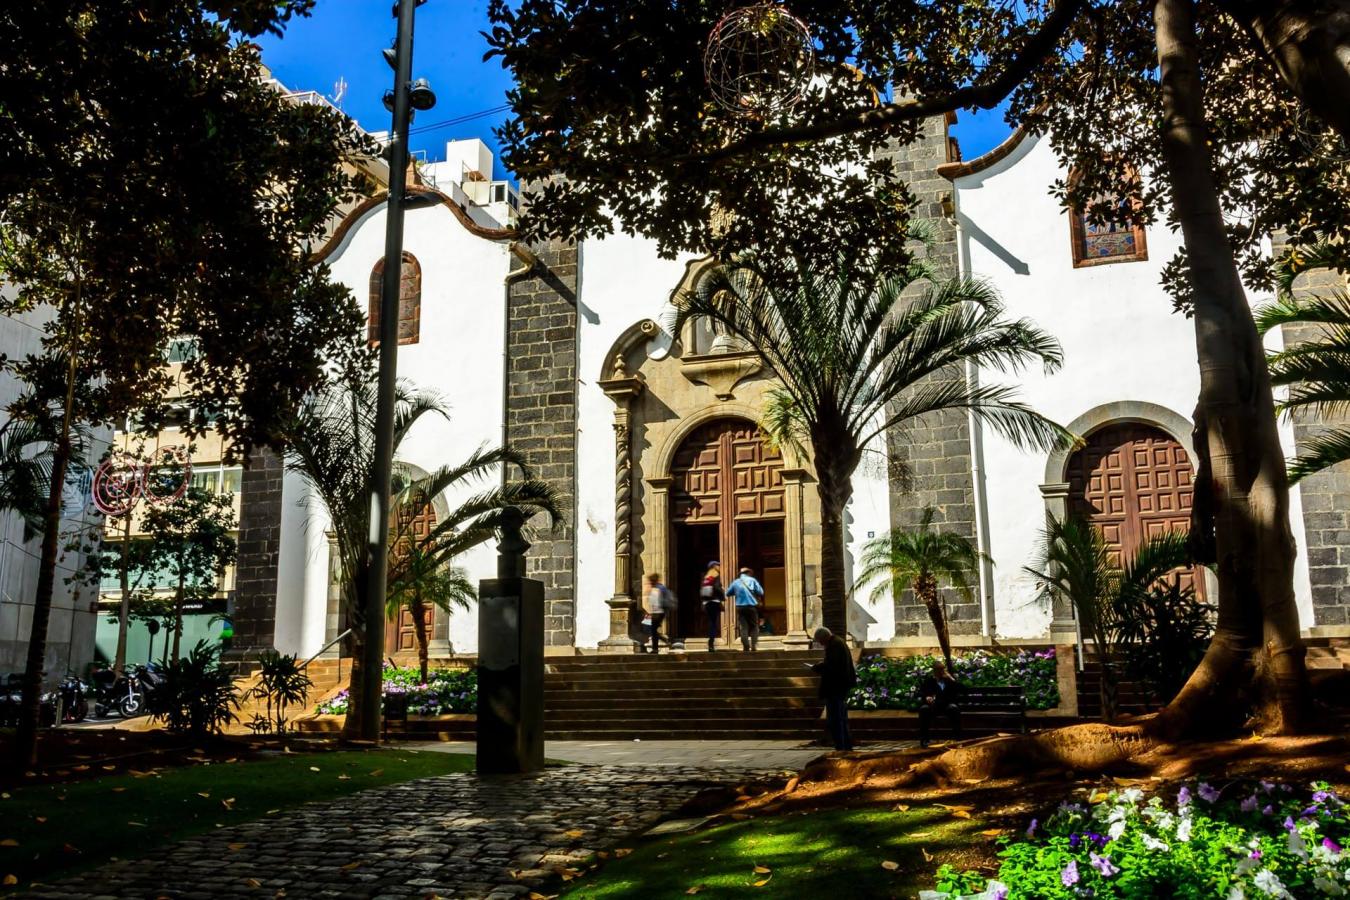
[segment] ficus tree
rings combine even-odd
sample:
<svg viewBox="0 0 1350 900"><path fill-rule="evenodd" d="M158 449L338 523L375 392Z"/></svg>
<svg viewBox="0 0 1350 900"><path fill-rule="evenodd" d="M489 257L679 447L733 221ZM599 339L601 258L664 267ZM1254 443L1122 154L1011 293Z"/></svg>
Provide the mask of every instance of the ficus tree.
<svg viewBox="0 0 1350 900"><path fill-rule="evenodd" d="M162 362L169 340L190 335L198 348L171 385L189 404L212 412L213 425L239 455L279 439L281 422L318 378L331 348L360 327L356 307L325 267L310 266L304 249L319 240L333 211L362 187L342 162L371 148L335 110L290 102L262 73L258 47L247 40L310 10L313 0L200 0L150 5L130 0L60 0L52 3L7 5L0 18L0 219L4 249L0 278L15 288L5 295L3 314L41 312L48 332L43 353L13 363L15 374L32 386L35 374L57 368L61 376L37 402L63 416L53 455L48 515L59 512L59 491L71 454L67 435L75 422L105 423L140 410L151 429L159 423L171 376ZM54 527L44 534L17 750L24 762L32 761L56 554Z"/></svg>
<svg viewBox="0 0 1350 900"><path fill-rule="evenodd" d="M518 172L565 174L539 194L523 225L526 233L589 236L622 228L652 235L666 251L789 250L799 235L809 247L857 210L879 243L905 233L838 199L837 167L867 155L885 140L912 141L918 120L962 109L992 109L1007 101L1009 123L1043 131L1075 179L1050 187L1095 218L1165 219L1183 234L1185 250L1166 270L1164 281L1179 309L1192 316L1203 383L1195 417L1201 469L1192 537L1200 561L1217 560L1220 623L1209 655L1154 728L1170 735L1233 728L1251 711L1272 731L1297 729L1307 690L1293 596L1288 500L1268 376L1243 285L1269 287L1273 262L1263 251L1267 236L1281 230L1294 250L1325 236L1344 243L1350 224L1347 112L1350 106L1350 37L1345 0L1167 0L1038 0L952 4L917 0L794 3L793 11L812 26L821 71L804 101L771 118L724 114L702 82L700 57L717 17L741 3L647 4L637 0L498 0L490 6L492 51L516 74L512 118L501 131L506 161ZM859 163L856 189L878 197L906 198L905 173ZM876 91L849 100L859 83ZM744 230L718 230L728 218ZM782 194L755 187L777 183Z"/></svg>

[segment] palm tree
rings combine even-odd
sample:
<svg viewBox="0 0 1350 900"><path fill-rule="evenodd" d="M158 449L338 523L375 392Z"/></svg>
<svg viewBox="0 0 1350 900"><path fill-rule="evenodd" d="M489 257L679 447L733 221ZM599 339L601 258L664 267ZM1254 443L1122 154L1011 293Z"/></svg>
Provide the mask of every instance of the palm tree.
<svg viewBox="0 0 1350 900"><path fill-rule="evenodd" d="M435 553L420 544L412 544L405 547L395 546L392 553L387 598L388 615L393 618L406 608L411 619L417 644L421 683L426 684L429 673L429 639L426 626L426 612L433 607L447 613L456 607L466 610L478 594L464 569L448 566L438 561Z"/></svg>
<svg viewBox="0 0 1350 900"><path fill-rule="evenodd" d="M1117 712L1116 651L1122 635L1121 612L1133 601L1150 590L1163 576L1190 563L1185 532L1169 532L1155 536L1141 544L1122 568L1112 564L1108 548L1101 532L1081 516L1069 516L1062 520L1051 516L1042 536L1038 560L1035 566L1024 568L1046 592L1068 601L1093 644L1103 670L1099 688L1104 717L1114 721Z"/></svg>
<svg viewBox="0 0 1350 900"><path fill-rule="evenodd" d="M924 604L934 627L948 670L952 672L953 666L945 600L939 591L941 581L946 581L968 599L973 596L970 580L980 563L990 558L963 535L932 529L934 509L926 507L916 528L894 528L887 534L869 541L864 545L861 563L862 570L854 587L855 592L876 581L869 598L874 604L891 590L897 593L908 588Z"/></svg>
<svg viewBox="0 0 1350 900"><path fill-rule="evenodd" d="M17 513L24 523L24 538L28 540L40 533L44 526L46 505L52 469L52 455L56 436L50 423L15 417L0 425L0 511L11 511Z"/></svg>
<svg viewBox="0 0 1350 900"><path fill-rule="evenodd" d="M888 430L941 411L968 411L1018 445L1048 448L1068 439L1067 433L1019 401L1012 386L979 383L962 370L968 365L1011 372L1035 361L1051 372L1061 364L1058 342L1025 320L1008 321L993 288L981 280L941 278L925 258L894 265L880 254L839 257L830 267L811 261L768 261L749 255L713 268L695 290L678 297L674 327L701 316L721 325L752 347L778 379L790 419L813 454L822 519L821 579L824 625L842 635L846 629L844 513L853 491L852 478L866 447Z"/></svg>
<svg viewBox="0 0 1350 900"><path fill-rule="evenodd" d="M1282 414L1303 410L1331 417L1344 416L1350 409L1350 291L1335 288L1325 295L1295 298L1292 284L1299 274L1311 269L1345 264L1345 249L1322 243L1304 252L1295 260L1286 260L1277 270L1278 300L1256 310L1257 328L1262 334L1282 325L1322 326L1317 338L1296 343L1268 356L1268 365L1273 385L1289 387L1288 397L1277 405ZM1288 472L1291 483L1350 458L1350 427L1327 429L1306 442L1304 452L1291 461Z"/></svg>
<svg viewBox="0 0 1350 900"><path fill-rule="evenodd" d="M303 401L287 431L286 466L300 475L324 504L331 520L338 558L339 587L345 625L351 630L348 647L352 660L349 688L351 703L343 731L353 733L360 718L361 685L367 675L361 662L370 498L374 492L372 483L377 379L365 366L354 366L337 373ZM437 522L423 539L427 552L440 562L493 538L505 509L517 506L528 516L544 511L555 525L561 518L560 502L553 488L535 478L520 455L505 447L479 450L463 463L419 476L406 464L394 463L394 480L399 489L391 510L391 541L396 545L408 535L399 531L417 510L448 492L493 479L503 468L517 471L519 479L479 492L460 505L455 513ZM413 426L427 414L447 416L446 408L436 395L401 383L397 386L393 440L395 454Z"/></svg>

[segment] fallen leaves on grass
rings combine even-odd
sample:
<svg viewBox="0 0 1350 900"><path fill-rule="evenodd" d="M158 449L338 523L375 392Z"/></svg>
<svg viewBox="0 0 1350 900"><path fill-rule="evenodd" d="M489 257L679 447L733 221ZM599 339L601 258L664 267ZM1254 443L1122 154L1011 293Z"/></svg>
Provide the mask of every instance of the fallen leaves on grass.
<svg viewBox="0 0 1350 900"><path fill-rule="evenodd" d="M996 829L989 829L979 832L981 836L992 837L997 837L1006 833L1006 829Z"/></svg>
<svg viewBox="0 0 1350 900"><path fill-rule="evenodd" d="M223 807L227 810L233 810L235 802L236 802L235 798L226 798L221 801Z"/></svg>
<svg viewBox="0 0 1350 900"><path fill-rule="evenodd" d="M580 838L584 835L584 831L577 829L573 829L563 832L565 836L573 839Z"/></svg>
<svg viewBox="0 0 1350 900"><path fill-rule="evenodd" d="M562 881L567 882L574 880L583 874L580 870L568 867L560 866L556 866L553 871L560 877Z"/></svg>
<svg viewBox="0 0 1350 900"><path fill-rule="evenodd" d="M210 792L198 792L198 796L203 798L210 799Z"/></svg>
<svg viewBox="0 0 1350 900"><path fill-rule="evenodd" d="M953 817L968 819L972 817L971 813L974 808L973 806L951 806L943 804L936 804L941 808L947 810Z"/></svg>
<svg viewBox="0 0 1350 900"><path fill-rule="evenodd" d="M793 777L785 784L784 793L792 793L797 787L799 783L799 777Z"/></svg>
<svg viewBox="0 0 1350 900"><path fill-rule="evenodd" d="M12 874L6 874L0 884L7 886L13 886L18 884L18 878Z"/></svg>
<svg viewBox="0 0 1350 900"><path fill-rule="evenodd" d="M352 871L362 866L364 861L354 861L339 867L341 871Z"/></svg>
<svg viewBox="0 0 1350 900"><path fill-rule="evenodd" d="M622 858L632 853L632 848L616 848L613 852L614 858Z"/></svg>
<svg viewBox="0 0 1350 900"><path fill-rule="evenodd" d="M149 827L145 823L133 821L128 821L128 826L141 827Z"/></svg>
<svg viewBox="0 0 1350 900"><path fill-rule="evenodd" d="M313 772L320 772L321 770L319 767L315 766L311 766L310 765L309 770Z"/></svg>
<svg viewBox="0 0 1350 900"><path fill-rule="evenodd" d="M762 887L768 884L772 879L772 873L766 877L760 880L753 882L752 886L757 887Z"/></svg>
<svg viewBox="0 0 1350 900"><path fill-rule="evenodd" d="M20 845L17 840L12 838L7 838L0 841L0 847L16 847Z"/></svg>
<svg viewBox="0 0 1350 900"><path fill-rule="evenodd" d="M921 848L921 853L923 857L925 862L930 862L934 859L933 855L928 852L925 848Z"/></svg>
<svg viewBox="0 0 1350 900"><path fill-rule="evenodd" d="M692 886L685 891L685 895L695 895L701 892L704 886L700 884Z"/></svg>
<svg viewBox="0 0 1350 900"><path fill-rule="evenodd" d="M44 824L47 822L47 818L43 816L35 816L34 818L36 823L40 824Z"/></svg>
<svg viewBox="0 0 1350 900"><path fill-rule="evenodd" d="M899 865L896 861L886 860L881 863L882 868L888 871L896 871L899 869Z"/></svg>
<svg viewBox="0 0 1350 900"><path fill-rule="evenodd" d="M244 882L248 887L256 889L262 887L261 882L256 879L252 878L247 878Z"/></svg>
<svg viewBox="0 0 1350 900"><path fill-rule="evenodd" d="M227 848L231 851L237 851L245 849L247 845L246 843L228 843Z"/></svg>
<svg viewBox="0 0 1350 900"><path fill-rule="evenodd" d="M384 770L382 769L377 769L370 772L370 777L378 777L383 774Z"/></svg>
<svg viewBox="0 0 1350 900"><path fill-rule="evenodd" d="M894 811L905 812L909 811L911 807L907 804L898 804L894 807Z"/></svg>
<svg viewBox="0 0 1350 900"><path fill-rule="evenodd" d="M767 867L759 865L755 865L753 869L754 874L764 875L771 874L772 870Z"/></svg>

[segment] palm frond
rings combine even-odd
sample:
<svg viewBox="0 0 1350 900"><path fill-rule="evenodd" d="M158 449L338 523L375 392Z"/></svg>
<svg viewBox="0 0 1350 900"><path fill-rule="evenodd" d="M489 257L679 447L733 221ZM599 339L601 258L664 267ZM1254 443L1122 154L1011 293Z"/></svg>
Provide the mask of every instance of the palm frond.
<svg viewBox="0 0 1350 900"><path fill-rule="evenodd" d="M1288 475L1291 483L1296 483L1307 477L1334 465L1350 460L1350 429L1333 429L1317 435L1306 442L1302 453L1289 462Z"/></svg>

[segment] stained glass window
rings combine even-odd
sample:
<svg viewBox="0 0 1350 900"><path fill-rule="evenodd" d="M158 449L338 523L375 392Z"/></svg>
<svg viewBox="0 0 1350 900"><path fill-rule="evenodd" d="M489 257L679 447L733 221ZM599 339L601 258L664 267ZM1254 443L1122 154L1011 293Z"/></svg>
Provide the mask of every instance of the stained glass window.
<svg viewBox="0 0 1350 900"><path fill-rule="evenodd" d="M1074 209L1070 210L1073 256L1073 265L1079 267L1108 263L1147 260L1146 236L1144 227L1133 223L1129 220L1130 212L1127 201L1120 201L1127 206L1117 210L1118 214L1100 223L1090 222L1086 210ZM1100 203L1105 197L1094 198L1093 204Z"/></svg>

